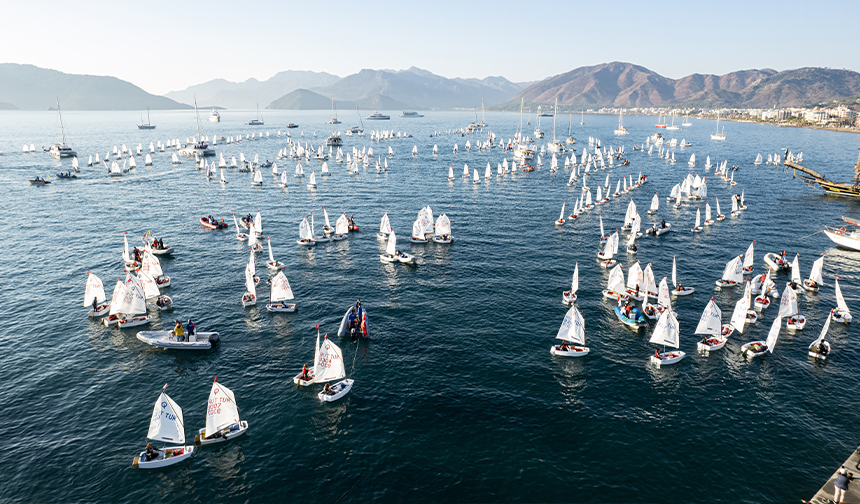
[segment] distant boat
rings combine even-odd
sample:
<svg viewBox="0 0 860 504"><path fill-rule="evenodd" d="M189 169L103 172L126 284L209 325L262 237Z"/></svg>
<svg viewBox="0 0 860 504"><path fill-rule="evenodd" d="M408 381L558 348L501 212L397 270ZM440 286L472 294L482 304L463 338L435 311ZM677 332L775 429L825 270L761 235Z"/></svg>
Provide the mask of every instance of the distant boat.
<svg viewBox="0 0 860 504"><path fill-rule="evenodd" d="M724 133L724 127L722 133L720 132L719 125L720 117L718 113L717 122L716 134L711 134L711 139L714 140L719 140L723 141L727 139Z"/></svg>
<svg viewBox="0 0 860 504"><path fill-rule="evenodd" d="M360 134L364 132L363 125L360 114L357 106L356 108L357 116L359 121L359 125L354 126L348 130L348 133L355 134Z"/></svg>
<svg viewBox="0 0 860 504"><path fill-rule="evenodd" d="M424 117L424 116L413 111L404 111L400 116L400 117L405 118L419 118Z"/></svg>
<svg viewBox="0 0 860 504"><path fill-rule="evenodd" d="M144 124L140 124L139 123L138 128L142 130L149 130L157 128L155 127L157 126L151 124L149 112L149 108L147 106L147 122Z"/></svg>
<svg viewBox="0 0 860 504"><path fill-rule="evenodd" d="M260 126L264 125L264 121L263 121L259 111L259 107L257 103L257 118L253 119L247 123L245 124L255 126Z"/></svg>
<svg viewBox="0 0 860 504"><path fill-rule="evenodd" d="M220 115L214 107L210 113L209 118L209 122L220 122Z"/></svg>
<svg viewBox="0 0 860 504"><path fill-rule="evenodd" d="M61 127L62 139L62 143L52 145L49 151L50 155L58 159L65 157L75 157L76 153L72 148L66 145L66 141L60 108L59 102L57 98L57 109ZM32 152L36 149L31 143L29 151Z"/></svg>
<svg viewBox="0 0 860 504"><path fill-rule="evenodd" d="M618 127L614 132L615 135L628 135L629 131L623 126L622 121L623 110L622 108L619 112L619 123Z"/></svg>
<svg viewBox="0 0 860 504"><path fill-rule="evenodd" d="M388 115L381 114L377 112L374 112L374 113L366 117L369 120L390 120L390 116Z"/></svg>
<svg viewBox="0 0 860 504"><path fill-rule="evenodd" d="M195 114L198 134L196 143L192 144L187 144L177 151L177 154L188 157L200 157L213 156L215 155L215 151L209 148L208 143L204 141L200 130L199 121L199 115L196 102L196 96L194 100L195 104Z"/></svg>
<svg viewBox="0 0 860 504"><path fill-rule="evenodd" d="M287 127L285 128L292 129L298 128L299 124L289 123L285 126Z"/></svg>
<svg viewBox="0 0 860 504"><path fill-rule="evenodd" d="M689 120L688 116L685 116L685 120L682 124L683 127L687 127L691 126L691 123L689 121Z"/></svg>
<svg viewBox="0 0 860 504"><path fill-rule="evenodd" d="M331 120L327 123L332 124L342 124L340 123L342 122L337 119L336 109L334 104L334 100L332 98L332 116Z"/></svg>

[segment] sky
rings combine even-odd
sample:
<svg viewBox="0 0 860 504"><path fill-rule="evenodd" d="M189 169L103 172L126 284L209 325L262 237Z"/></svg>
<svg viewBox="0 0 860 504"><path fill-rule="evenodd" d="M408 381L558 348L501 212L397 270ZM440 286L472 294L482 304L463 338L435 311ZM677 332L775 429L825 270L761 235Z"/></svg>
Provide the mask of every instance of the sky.
<svg viewBox="0 0 860 504"><path fill-rule="evenodd" d="M178 2L172 1L122 2L98 0L34 1L6 0L0 20L0 63L24 63L76 74L112 75L158 95L217 78L240 82L252 77L263 81L282 70L313 70L345 76L365 68L398 70L416 66L446 77L502 76L513 81L536 81L580 67L614 61L633 62L672 79L695 73L721 74L749 68L788 69L813 66L860 70L860 32L856 25L860 12L859 1L720 1L716 2L532 1L455 2L450 0L354 2L335 0L295 2L288 0Z"/></svg>

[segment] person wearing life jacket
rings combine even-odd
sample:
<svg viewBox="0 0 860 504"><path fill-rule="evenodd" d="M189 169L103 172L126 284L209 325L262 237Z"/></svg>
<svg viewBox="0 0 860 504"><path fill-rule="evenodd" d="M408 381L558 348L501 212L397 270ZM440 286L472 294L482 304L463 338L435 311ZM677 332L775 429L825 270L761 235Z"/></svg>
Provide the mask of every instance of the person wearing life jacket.
<svg viewBox="0 0 860 504"><path fill-rule="evenodd" d="M154 448L151 443L147 443L145 452L144 457L146 462L148 462L158 458L159 454L161 453L159 449Z"/></svg>
<svg viewBox="0 0 860 504"><path fill-rule="evenodd" d="M558 350L561 351L567 351L570 349L566 341L563 340L562 344L559 346Z"/></svg>
<svg viewBox="0 0 860 504"><path fill-rule="evenodd" d="M177 320L176 323L175 327L173 331L174 336L176 337L178 341L182 341L184 336L185 330L181 322Z"/></svg>
<svg viewBox="0 0 860 504"><path fill-rule="evenodd" d="M302 380L308 381L312 379L311 378L309 374L309 370L307 364L303 364L302 372L300 378Z"/></svg>

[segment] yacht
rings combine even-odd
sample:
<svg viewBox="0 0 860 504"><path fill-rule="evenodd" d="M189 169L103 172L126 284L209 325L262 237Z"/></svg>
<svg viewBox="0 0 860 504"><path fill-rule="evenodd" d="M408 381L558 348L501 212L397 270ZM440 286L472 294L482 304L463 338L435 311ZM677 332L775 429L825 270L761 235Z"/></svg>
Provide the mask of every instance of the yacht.
<svg viewBox="0 0 860 504"><path fill-rule="evenodd" d="M330 121L327 123L332 124L341 124L341 121L338 120L336 110L333 99L332 100L332 117Z"/></svg>
<svg viewBox="0 0 860 504"><path fill-rule="evenodd" d="M263 121L259 111L259 107L257 104L257 118L253 119L245 124L255 126L260 126L264 125L264 121Z"/></svg>
<svg viewBox="0 0 860 504"><path fill-rule="evenodd" d="M618 128L614 130L614 134L617 135L628 135L629 131L623 126L622 121L622 117L623 109L619 111L619 123Z"/></svg>
<svg viewBox="0 0 860 504"><path fill-rule="evenodd" d="M290 123L286 125L286 128L290 129L294 129L299 127L299 125L294 123Z"/></svg>
<svg viewBox="0 0 860 504"><path fill-rule="evenodd" d="M329 136L326 140L326 145L329 146L341 146L343 142L340 136L334 132L332 132L331 136Z"/></svg>
<svg viewBox="0 0 860 504"><path fill-rule="evenodd" d="M49 151L50 155L58 159L65 157L72 157L76 156L76 152L66 144L64 129L59 102L57 99L57 109L61 127L62 139L62 143L52 145Z"/></svg>
<svg viewBox="0 0 860 504"><path fill-rule="evenodd" d="M404 111L400 116L400 117L405 118L419 118L424 117L424 116L414 111Z"/></svg>
<svg viewBox="0 0 860 504"><path fill-rule="evenodd" d="M209 122L216 122L214 123L220 122L220 115L217 110L213 107L213 108L209 116Z"/></svg>
<svg viewBox="0 0 860 504"><path fill-rule="evenodd" d="M149 108L147 108L147 122L138 125L138 128L142 130L149 130L157 128L155 127L157 126L151 124L149 113Z"/></svg>
<svg viewBox="0 0 860 504"><path fill-rule="evenodd" d="M202 157L213 156L215 155L215 151L209 148L208 143L202 140L203 137L200 130L199 119L199 115L196 102L196 96L194 100L195 110L195 114L197 125L197 138L200 140L193 144L186 144L176 152L180 155L188 157L194 157L198 156Z"/></svg>
<svg viewBox="0 0 860 504"><path fill-rule="evenodd" d="M722 141L726 140L726 137L724 133L724 127L722 132L720 131L719 126L720 117L718 113L717 122L717 127L716 132L715 134L711 134L711 139L714 140L718 140Z"/></svg>
<svg viewBox="0 0 860 504"><path fill-rule="evenodd" d="M375 112L374 113L366 117L369 120L389 120L391 116L382 114Z"/></svg>

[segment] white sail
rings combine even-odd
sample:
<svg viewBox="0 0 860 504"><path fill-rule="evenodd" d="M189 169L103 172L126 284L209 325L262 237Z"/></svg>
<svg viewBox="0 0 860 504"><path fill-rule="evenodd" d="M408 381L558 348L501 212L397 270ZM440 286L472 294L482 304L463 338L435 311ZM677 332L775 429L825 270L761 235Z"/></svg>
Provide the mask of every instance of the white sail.
<svg viewBox="0 0 860 504"><path fill-rule="evenodd" d="M474 168L473 173L474 173L473 178L473 182L476 183L480 182L480 178L476 168L475 170Z"/></svg>
<svg viewBox="0 0 860 504"><path fill-rule="evenodd" d="M312 231L309 223L307 217L304 217L300 224L300 239L310 240L314 239Z"/></svg>
<svg viewBox="0 0 860 504"><path fill-rule="evenodd" d="M802 281L801 278L799 264L799 254L797 254L791 266L791 280L799 285Z"/></svg>
<svg viewBox="0 0 860 504"><path fill-rule="evenodd" d="M122 256L123 261L127 263L131 263L132 259L127 239L127 235L124 234L123 238L124 240L124 247L123 251Z"/></svg>
<svg viewBox="0 0 860 504"><path fill-rule="evenodd" d="M600 227L601 237L603 237L605 236L604 231L604 227L602 219L602 215L599 215L599 223Z"/></svg>
<svg viewBox="0 0 860 504"><path fill-rule="evenodd" d="M694 334L699 334L719 336L721 333L722 322L721 321L721 311L717 305L714 298L712 297L702 314Z"/></svg>
<svg viewBox="0 0 860 504"><path fill-rule="evenodd" d="M110 308L109 315L116 315L121 313L122 303L122 299L124 298L126 290L124 284L121 280L117 279L114 290L112 294L111 306Z"/></svg>
<svg viewBox="0 0 860 504"><path fill-rule="evenodd" d="M712 221L712 211L710 205L706 201L705 218L705 222L707 223L711 221Z"/></svg>
<svg viewBox="0 0 860 504"><path fill-rule="evenodd" d="M850 315L850 312L847 306L842 293L840 287L838 283L838 278L834 281L835 285L835 294L837 302L837 307L843 316L846 315Z"/></svg>
<svg viewBox="0 0 860 504"><path fill-rule="evenodd" d="M231 390L216 382L213 382L208 401L206 419L206 432L207 436L239 422L240 418L234 394Z"/></svg>
<svg viewBox="0 0 860 504"><path fill-rule="evenodd" d="M674 255L673 257L672 278L673 286L677 288L678 284L677 283L676 263L676 259Z"/></svg>
<svg viewBox="0 0 860 504"><path fill-rule="evenodd" d="M312 186L316 186L315 170L314 172L313 170L309 180L309 184L308 185Z"/></svg>
<svg viewBox="0 0 860 504"><path fill-rule="evenodd" d="M650 293L658 293L658 288L655 279L652 268L650 262L643 271L643 286L644 294L647 295ZM653 294L649 294L652 296L653 298Z"/></svg>
<svg viewBox="0 0 860 504"><path fill-rule="evenodd" d="M441 236L446 234L451 235L451 226L450 219L445 214L441 214L436 221L435 226L435 231L437 236Z"/></svg>
<svg viewBox="0 0 860 504"><path fill-rule="evenodd" d="M747 312L750 304L750 282L747 282L747 287L743 297L737 301L731 319L730 323L733 328L742 334L745 326Z"/></svg>
<svg viewBox="0 0 860 504"><path fill-rule="evenodd" d="M621 264L619 262L611 271L608 279L607 286L607 290L608 290L620 293L624 291L625 287L624 276Z"/></svg>
<svg viewBox="0 0 860 504"><path fill-rule="evenodd" d="M812 268L810 272L809 280L816 283L819 287L823 285L822 271L823 269L824 256L822 256L814 262Z"/></svg>
<svg viewBox="0 0 860 504"><path fill-rule="evenodd" d="M723 280L732 281L739 283L743 281L743 277L742 264L739 256L734 258L727 263L723 273L721 277Z"/></svg>
<svg viewBox="0 0 860 504"><path fill-rule="evenodd" d="M391 232L391 228L389 220L389 218L386 212L382 217L380 225L380 233L387 235L387 234Z"/></svg>
<svg viewBox="0 0 860 504"><path fill-rule="evenodd" d="M748 268L754 266L754 240L748 248L744 255L743 266L744 268Z"/></svg>
<svg viewBox="0 0 860 504"><path fill-rule="evenodd" d="M246 291L252 295L256 296L256 287L253 276L254 276L251 265L251 263L247 263L245 270L245 283Z"/></svg>
<svg viewBox="0 0 860 504"><path fill-rule="evenodd" d="M336 235L344 235L348 233L348 220L344 213L336 220L335 230Z"/></svg>
<svg viewBox="0 0 860 504"><path fill-rule="evenodd" d="M618 253L619 243L619 236L618 231L616 231L609 237L612 241L612 250L613 254L617 254Z"/></svg>
<svg viewBox="0 0 860 504"><path fill-rule="evenodd" d="M469 176L469 169L468 164L464 164L463 176L464 178L468 178Z"/></svg>
<svg viewBox="0 0 860 504"><path fill-rule="evenodd" d="M254 172L253 182L259 185L262 185L263 181L262 173L259 169Z"/></svg>
<svg viewBox="0 0 860 504"><path fill-rule="evenodd" d="M818 347L824 340L829 330L829 328L832 318L828 316L820 334L818 338L810 345L810 349Z"/></svg>
<svg viewBox="0 0 860 504"><path fill-rule="evenodd" d="M182 444L185 442L184 422L182 410L163 390L155 403L147 436L148 439L169 443Z"/></svg>
<svg viewBox="0 0 860 504"><path fill-rule="evenodd" d="M298 163L295 170L295 175L298 176L303 176L304 172L303 173L303 169L300 163Z"/></svg>
<svg viewBox="0 0 860 504"><path fill-rule="evenodd" d="M723 215L721 213L721 212L719 203L718 198L715 197L716 208L717 216Z"/></svg>
<svg viewBox="0 0 860 504"><path fill-rule="evenodd" d="M649 211L654 212L656 212L659 208L659 199L657 194L656 192L652 199Z"/></svg>
<svg viewBox="0 0 860 504"><path fill-rule="evenodd" d="M772 325L765 343L770 353L773 353L773 350L777 341L777 340L781 326L781 322L783 317L780 313L775 319Z"/></svg>
<svg viewBox="0 0 860 504"><path fill-rule="evenodd" d="M560 221L564 221L565 208L566 202L563 202L563 204L560 215L559 219Z"/></svg>
<svg viewBox="0 0 860 504"><path fill-rule="evenodd" d="M151 276L141 271L138 275L140 283L143 289L144 295L146 299L151 299L156 298L161 295L156 282Z"/></svg>
<svg viewBox="0 0 860 504"><path fill-rule="evenodd" d="M424 240L424 229L420 222L416 220L417 221L413 221L413 225L411 237L420 240Z"/></svg>
<svg viewBox="0 0 860 504"><path fill-rule="evenodd" d="M269 258L272 263L276 262L275 261L273 257L272 249L271 247L271 243L269 238L267 238L267 243Z"/></svg>
<svg viewBox="0 0 860 504"><path fill-rule="evenodd" d="M556 337L558 339L581 345L585 343L584 338L584 320L581 314L575 306L572 306L566 314Z"/></svg>
<svg viewBox="0 0 860 504"><path fill-rule="evenodd" d="M571 295L575 294L577 292L578 288L578 282L579 284L578 277L578 263L576 263L574 272L573 273L571 287Z"/></svg>
<svg viewBox="0 0 860 504"><path fill-rule="evenodd" d="M146 273L155 278L163 275L163 271L160 265L160 262L157 257L148 250L144 250L141 267L141 271Z"/></svg>
<svg viewBox="0 0 860 504"><path fill-rule="evenodd" d="M106 299L103 283L96 275L89 273L85 289L85 294L83 304L84 307L91 307L94 299L98 303L103 303Z"/></svg>
<svg viewBox="0 0 860 504"><path fill-rule="evenodd" d="M454 177L453 170L452 166L449 166L448 178L451 179L455 178Z"/></svg>
<svg viewBox="0 0 860 504"><path fill-rule="evenodd" d="M655 329L649 341L649 342L671 347L675 348L679 348L679 324L671 310L664 310L657 322Z"/></svg>
<svg viewBox="0 0 860 504"><path fill-rule="evenodd" d="M314 369L314 382L319 383L345 378L345 369L341 349L326 337L320 346L318 352L318 356L315 362Z"/></svg>
<svg viewBox="0 0 860 504"><path fill-rule="evenodd" d="M395 255L396 251L396 237L392 228L389 235L386 249L386 253L390 255Z"/></svg>
<svg viewBox="0 0 860 504"><path fill-rule="evenodd" d="M636 213L636 206L632 199L628 205L627 210L625 215L624 224L625 226L631 224L634 216Z"/></svg>
<svg viewBox="0 0 860 504"><path fill-rule="evenodd" d="M635 262L628 270L628 276L626 285L628 289L635 290L637 286L640 288L640 292L644 291L644 274L639 262Z"/></svg>
<svg viewBox="0 0 860 504"><path fill-rule="evenodd" d="M790 317L798 313L798 309L796 292L790 286L786 286L781 299L779 313L781 316Z"/></svg>
<svg viewBox="0 0 860 504"><path fill-rule="evenodd" d="M330 173L329 168L327 164L327 162L324 162L321 168L321 172L322 174L326 174Z"/></svg>
<svg viewBox="0 0 860 504"><path fill-rule="evenodd" d="M281 271L271 280L270 302L275 303L295 299L289 283L283 271Z"/></svg>
<svg viewBox="0 0 860 504"><path fill-rule="evenodd" d="M701 226L701 215L700 208L697 208L696 218L695 223L695 228L700 228Z"/></svg>
<svg viewBox="0 0 860 504"><path fill-rule="evenodd" d="M147 310L146 307L145 296L141 285L137 278L128 273L126 278L125 285L124 295L121 301L120 313L127 315L134 315L145 314Z"/></svg>
<svg viewBox="0 0 860 504"><path fill-rule="evenodd" d="M659 288L658 299L658 304L663 306L669 310L671 310L671 298L669 290L665 276L661 281Z"/></svg>

